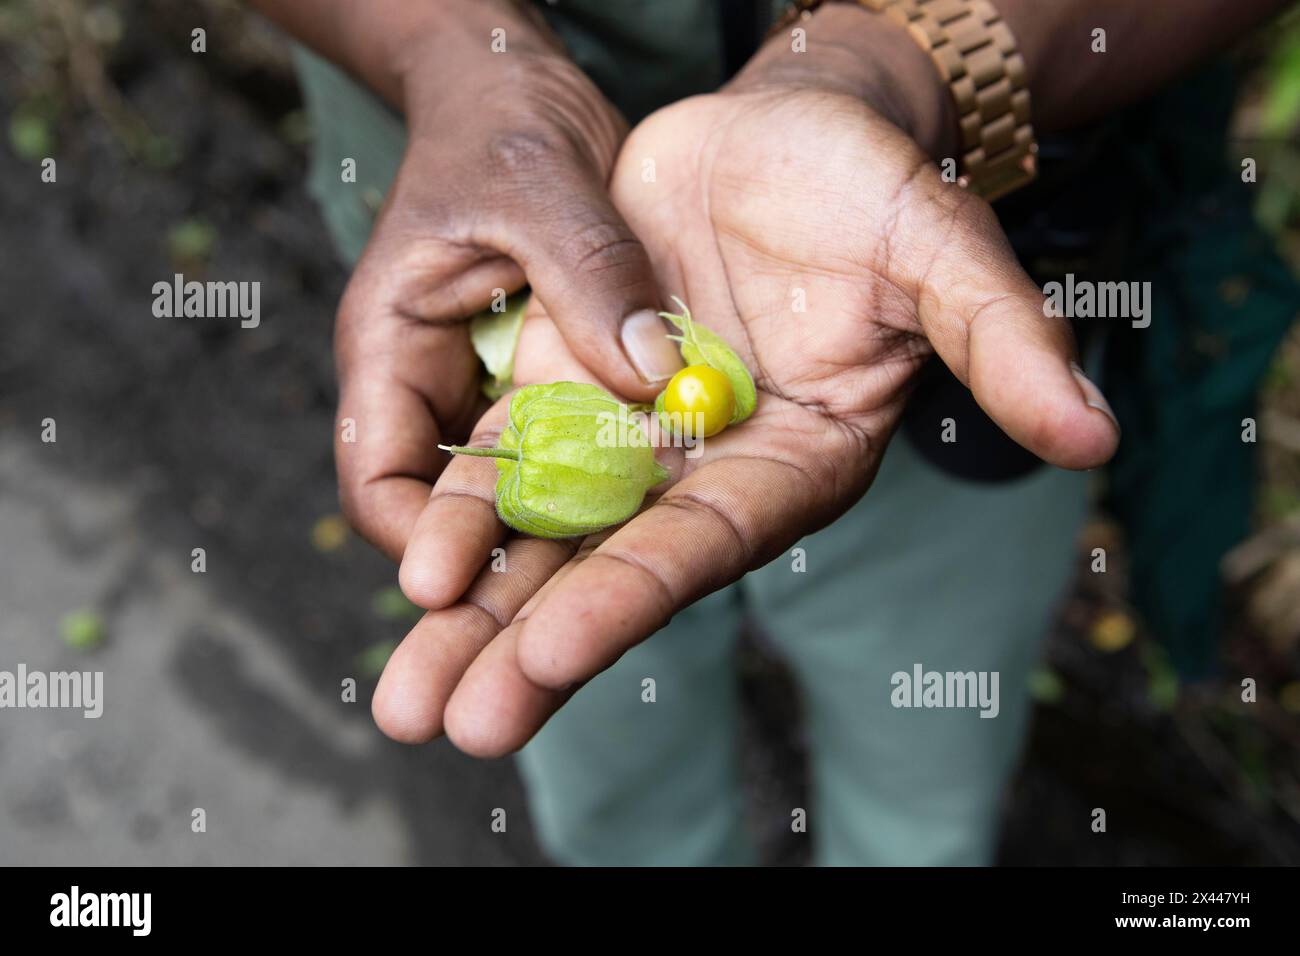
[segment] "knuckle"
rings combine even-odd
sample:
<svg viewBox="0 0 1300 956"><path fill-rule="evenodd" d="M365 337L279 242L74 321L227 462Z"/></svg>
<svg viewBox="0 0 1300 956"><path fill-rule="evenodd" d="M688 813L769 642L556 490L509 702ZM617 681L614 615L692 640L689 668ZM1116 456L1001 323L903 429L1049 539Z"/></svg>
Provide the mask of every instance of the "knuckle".
<svg viewBox="0 0 1300 956"><path fill-rule="evenodd" d="M646 254L642 245L626 225L604 221L594 221L576 226L564 246L564 257L573 272L580 275L598 275L613 271L624 271L634 277L646 261Z"/></svg>
<svg viewBox="0 0 1300 956"><path fill-rule="evenodd" d="M340 465L338 496L340 511L350 526L359 533L365 534L363 508L361 501L360 483L349 474L349 470Z"/></svg>

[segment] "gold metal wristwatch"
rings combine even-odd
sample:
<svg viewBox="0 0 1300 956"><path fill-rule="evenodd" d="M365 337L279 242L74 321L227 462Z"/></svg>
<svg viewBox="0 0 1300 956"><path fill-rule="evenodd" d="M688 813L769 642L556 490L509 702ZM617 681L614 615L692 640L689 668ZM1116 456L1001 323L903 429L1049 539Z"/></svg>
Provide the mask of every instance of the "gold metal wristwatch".
<svg viewBox="0 0 1300 956"><path fill-rule="evenodd" d="M1031 182L1035 178L1037 145L1033 132L1025 66L1014 36L989 0L846 0L886 16L904 28L931 57L952 94L959 119L961 152L958 183L991 202ZM786 29L809 15L828 0L796 0L773 30Z"/></svg>

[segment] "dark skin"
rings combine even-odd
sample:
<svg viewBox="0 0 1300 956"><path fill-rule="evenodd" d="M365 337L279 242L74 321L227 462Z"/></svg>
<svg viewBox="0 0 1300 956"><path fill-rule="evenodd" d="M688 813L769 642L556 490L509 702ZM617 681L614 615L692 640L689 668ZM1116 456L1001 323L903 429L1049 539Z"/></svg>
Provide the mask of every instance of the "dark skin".
<svg viewBox="0 0 1300 956"><path fill-rule="evenodd" d="M540 264L557 247L552 205L533 201L525 174L497 233L427 235L429 219L445 225L449 200L430 201L418 187L425 169L444 166L538 118L539 106L458 112L427 89L399 55L336 51L362 78L376 62L374 86L408 108L412 149L340 312L341 417L350 411L370 438L339 450L344 502L363 532L401 562L406 594L430 611L391 658L372 704L379 726L396 739L419 743L444 732L468 753L493 757L521 747L575 689L696 599L741 577L840 515L867 490L901 413L910 381L928 355L936 352L1007 434L1048 461L1069 468L1092 468L1111 457L1120 436L1097 391L1071 368L1075 348L1066 323L1043 316L1041 293L1018 266L987 204L941 179L931 161L951 154L955 137L951 101L928 56L887 18L835 3L807 20L808 52L792 54L787 36L775 36L726 89L667 107L649 118L613 153L620 134L614 121L573 152L547 153L545 194L555 198L557 177L619 233L619 263L571 278ZM491 509L494 471L482 461L441 459L432 446L475 421L474 364L459 318L480 305L489 277L530 280L537 292L516 365L517 382L593 379L634 400L654 394L617 347L616 323L626 310L676 292L755 369L761 396L754 418L710 441L698 461L663 456L675 479L643 513L619 529L578 542L541 541L509 535ZM1134 5L1126 0L997 0L1024 53L1039 129L1061 128L1094 117L1157 88L1283 6L1278 0L1185 0ZM576 119L612 113L580 80L548 61L577 94L564 140L586 136ZM292 30L297 15L328 35L307 39L330 53L329 17L303 16L297 2L264 3ZM456 99L469 97L471 80L499 90L499 59L462 67ZM474 443L490 444L504 419L499 403L475 427ZM804 289L809 305L803 323L790 312L790 289ZM548 238L526 247L508 231L525 223ZM433 141L417 134L426 109L441 117ZM505 546L509 574L488 571L491 550ZM485 47L486 20L455 41ZM1090 52L1095 27L1107 29L1107 54ZM584 288L614 273L619 293ZM653 189L639 175L647 156L657 163ZM529 161L496 175L537 173ZM397 16L409 5L390 3L380 8ZM344 20L353 4L332 5Z"/></svg>
<svg viewBox="0 0 1300 956"><path fill-rule="evenodd" d="M436 445L463 440L486 407L478 392L478 361L469 342L467 317L491 304L498 290L513 291L529 283L584 364L597 371L601 384L630 399L651 399L681 363L656 329L652 342L629 341L624 317L659 307L659 293L643 246L613 206L606 183L627 128L624 120L566 55L531 5L500 0L442 0L433 4L397 0L258 0L257 6L294 34L365 81L405 114L409 135L407 154L340 306L335 334L340 384L339 423L355 422L355 441L345 443L341 426L335 448L344 512L364 536L396 561L402 557L413 526L446 459ZM501 30L507 52L492 52L493 30Z"/></svg>

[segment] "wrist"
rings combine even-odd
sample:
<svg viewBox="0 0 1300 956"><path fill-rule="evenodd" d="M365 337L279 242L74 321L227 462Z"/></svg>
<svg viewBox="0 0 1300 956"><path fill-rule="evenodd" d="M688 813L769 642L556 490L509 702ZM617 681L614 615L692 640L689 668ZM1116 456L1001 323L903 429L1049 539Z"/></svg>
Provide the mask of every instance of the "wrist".
<svg viewBox="0 0 1300 956"><path fill-rule="evenodd" d="M954 155L957 145L957 119L951 93L932 60L900 25L855 3L827 3L814 14L773 35L728 87L737 90L786 87L839 93L860 99L912 137L935 160ZM796 27L806 30L806 49L794 51L791 33Z"/></svg>
<svg viewBox="0 0 1300 956"><path fill-rule="evenodd" d="M569 55L564 46L529 0L444 0L436 6L442 18L404 41L392 56L400 72L400 99L395 103L404 114L411 144L421 140L442 149L447 141L486 141L489 149L504 149L511 155L540 150L587 161L603 175L608 174L628 129L626 121Z"/></svg>
<svg viewBox="0 0 1300 956"><path fill-rule="evenodd" d="M348 4L341 31L355 39L347 63L373 89L410 119L421 115L425 101L451 95L480 69L496 66L490 58L543 54L563 56L563 49L538 12L525 0L441 0L437 3L412 4L404 0L384 0L375 4ZM495 52L494 43L504 44L504 52Z"/></svg>

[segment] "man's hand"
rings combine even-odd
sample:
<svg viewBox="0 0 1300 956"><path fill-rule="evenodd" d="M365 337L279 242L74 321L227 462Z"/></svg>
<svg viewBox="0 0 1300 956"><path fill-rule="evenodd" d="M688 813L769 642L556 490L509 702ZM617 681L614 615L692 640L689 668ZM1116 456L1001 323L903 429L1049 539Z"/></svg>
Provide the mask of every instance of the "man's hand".
<svg viewBox="0 0 1300 956"><path fill-rule="evenodd" d="M478 393L478 363L469 341L467 320L493 301L495 290L512 291L528 282L582 363L603 385L634 399L649 398L681 364L653 311L660 304L647 257L608 197L607 179L627 127L526 5L496 0L450 0L429 6L378 2L363 12L346 3L333 16L307 17L300 2L263 0L273 13L305 17L304 31L357 72L367 76L405 112L410 141L401 168L340 306L335 339L341 391L335 449L344 511L367 538L396 561L446 459L436 445L463 440L486 406ZM325 27L358 15L375 35L350 58ZM492 48L497 29L505 50Z"/></svg>
<svg viewBox="0 0 1300 956"><path fill-rule="evenodd" d="M910 379L933 348L971 389L982 406L1013 438L1052 463L1077 469L1099 465L1113 454L1119 433L1098 392L1072 365L1073 343L1067 324L1044 316L1041 294L1018 266L987 204L944 181L912 138L840 83L821 85L780 65L771 72L747 74L725 92L679 103L648 118L626 142L612 184L615 203L645 243L664 291L680 293L699 319L731 343L755 374L760 396L754 417L706 442L700 459L673 459L674 483L640 515L614 532L585 541L572 561L561 544L514 539L507 547L507 573L484 569L488 552L506 538L490 507L494 470L477 461L449 467L433 496L461 502L456 522L422 522L405 562L437 567L448 589L422 595L434 609L395 654L374 699L376 718L398 739L423 740L442 730L470 754L498 755L522 746L578 685L659 628L678 610L766 562L847 510L869 486L902 409ZM642 174L653 159L653 182Z"/></svg>

